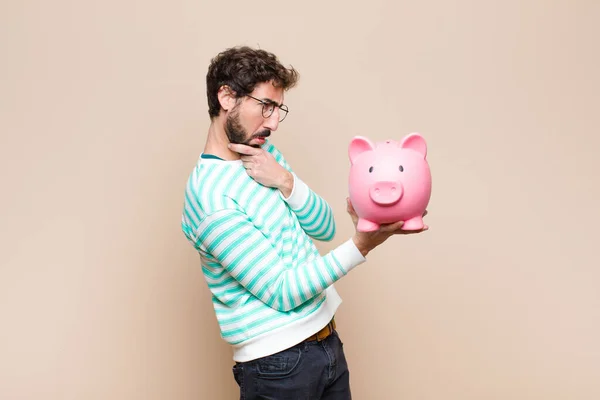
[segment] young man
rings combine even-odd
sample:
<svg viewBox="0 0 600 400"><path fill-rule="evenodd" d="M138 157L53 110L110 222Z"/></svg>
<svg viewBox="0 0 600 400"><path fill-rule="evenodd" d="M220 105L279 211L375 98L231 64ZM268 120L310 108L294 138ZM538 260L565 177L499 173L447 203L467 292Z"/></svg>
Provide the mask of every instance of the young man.
<svg viewBox="0 0 600 400"><path fill-rule="evenodd" d="M268 139L288 113L283 94L297 84L298 75L294 69L284 67L272 53L245 47L226 49L212 60L206 77L210 122L206 145L187 183L181 229L200 255L203 272L210 291L221 335L233 347L233 374L240 388L241 398L304 399L350 399L349 371L333 317L342 300L332 284L363 262L370 251L393 235L402 233L401 222L384 226L377 232L355 234L326 255L320 255L312 240L332 241L336 229L332 211L329 205L294 173L282 155ZM356 228L357 218L349 201L348 210Z"/></svg>

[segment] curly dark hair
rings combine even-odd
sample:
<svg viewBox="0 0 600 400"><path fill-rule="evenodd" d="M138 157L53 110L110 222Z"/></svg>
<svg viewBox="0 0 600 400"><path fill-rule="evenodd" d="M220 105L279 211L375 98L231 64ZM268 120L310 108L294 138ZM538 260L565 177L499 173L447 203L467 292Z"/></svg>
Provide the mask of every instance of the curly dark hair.
<svg viewBox="0 0 600 400"><path fill-rule="evenodd" d="M278 87L288 90L296 85L300 74L292 67L287 68L282 65L274 54L260 49L253 49L247 46L239 46L226 49L211 60L206 78L207 94L210 118L218 116L221 108L218 98L218 92L221 86L228 85L235 93L236 98L240 98L251 93L257 84L272 81Z"/></svg>

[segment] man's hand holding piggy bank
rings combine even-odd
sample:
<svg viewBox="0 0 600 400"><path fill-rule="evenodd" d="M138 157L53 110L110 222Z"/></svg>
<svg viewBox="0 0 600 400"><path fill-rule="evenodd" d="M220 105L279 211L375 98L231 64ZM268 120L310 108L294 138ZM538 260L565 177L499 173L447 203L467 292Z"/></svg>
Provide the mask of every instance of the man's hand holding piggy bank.
<svg viewBox="0 0 600 400"><path fill-rule="evenodd" d="M416 233L428 229L422 219L426 214L426 208L430 199L432 182L430 169L426 159L427 151L426 142L420 134L412 133L403 138L400 142L392 140L374 143L366 137L358 136L353 139L348 147L350 162L348 212L352 216L358 235L354 240L368 249L364 254L394 234L403 233ZM366 236L359 233L371 233Z"/></svg>

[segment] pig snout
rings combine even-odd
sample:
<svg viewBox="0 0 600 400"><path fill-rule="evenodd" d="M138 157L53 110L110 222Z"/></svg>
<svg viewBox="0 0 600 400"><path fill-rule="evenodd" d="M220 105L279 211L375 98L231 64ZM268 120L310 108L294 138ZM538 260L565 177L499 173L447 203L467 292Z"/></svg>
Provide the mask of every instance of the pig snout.
<svg viewBox="0 0 600 400"><path fill-rule="evenodd" d="M370 189L370 196L371 200L377 204L382 205L391 205L397 203L401 198L403 194L403 187L400 182L396 182L382 181L383 182L378 182L372 185Z"/></svg>

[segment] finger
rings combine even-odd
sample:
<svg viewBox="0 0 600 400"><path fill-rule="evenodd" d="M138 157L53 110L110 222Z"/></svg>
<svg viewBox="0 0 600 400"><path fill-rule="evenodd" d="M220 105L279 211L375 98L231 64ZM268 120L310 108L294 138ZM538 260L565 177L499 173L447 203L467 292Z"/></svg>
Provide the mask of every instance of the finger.
<svg viewBox="0 0 600 400"><path fill-rule="evenodd" d="M414 230L408 230L400 229L393 233L397 234L401 234L406 235L416 234L420 233L429 229L429 228L426 224L422 229Z"/></svg>
<svg viewBox="0 0 600 400"><path fill-rule="evenodd" d="M358 221L358 217L349 199L347 197L346 201L347 205L346 209L348 213L351 217L352 220L355 225Z"/></svg>
<svg viewBox="0 0 600 400"><path fill-rule="evenodd" d="M228 148L233 151L241 154L250 155L256 155L260 153L261 149L257 149L250 146L245 145L241 144L231 143L229 145L228 143Z"/></svg>
<svg viewBox="0 0 600 400"><path fill-rule="evenodd" d="M355 209L350 201L351 200L347 200L347 212L354 217L358 218L358 216Z"/></svg>
<svg viewBox="0 0 600 400"><path fill-rule="evenodd" d="M245 169L247 170L251 169L252 165L253 164L249 162L245 162L243 161L242 163Z"/></svg>
<svg viewBox="0 0 600 400"><path fill-rule="evenodd" d="M354 212L354 209L351 202L349 198L346 198L347 208L348 211L350 212L350 211Z"/></svg>
<svg viewBox="0 0 600 400"><path fill-rule="evenodd" d="M346 211L347 211L350 216L352 216L353 219L358 217L357 216L357 215L351 207L347 207Z"/></svg>
<svg viewBox="0 0 600 400"><path fill-rule="evenodd" d="M402 231L401 227L403 226L404 222L405 221L398 221L398 222L382 225L381 224L380 230L384 232L393 232Z"/></svg>

